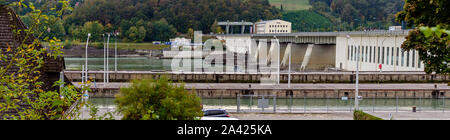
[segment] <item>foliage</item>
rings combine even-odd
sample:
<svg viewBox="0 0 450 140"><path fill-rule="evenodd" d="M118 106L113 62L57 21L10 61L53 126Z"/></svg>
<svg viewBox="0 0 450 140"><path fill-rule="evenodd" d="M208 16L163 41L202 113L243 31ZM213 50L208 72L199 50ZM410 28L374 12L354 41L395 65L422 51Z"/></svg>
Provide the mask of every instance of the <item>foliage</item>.
<svg viewBox="0 0 450 140"><path fill-rule="evenodd" d="M80 33L82 34L77 36L84 36L81 38L85 39L87 37L88 33L91 33L91 39L89 40L96 41L103 41L104 30L104 26L100 23L97 21L93 21L95 22L86 22L83 27Z"/></svg>
<svg viewBox="0 0 450 140"><path fill-rule="evenodd" d="M215 33L216 34L220 34L224 33L223 29L219 26L217 21L216 19L211 27L211 32Z"/></svg>
<svg viewBox="0 0 450 140"><path fill-rule="evenodd" d="M360 110L355 110L353 114L353 115L354 120L384 120L382 119L366 113Z"/></svg>
<svg viewBox="0 0 450 140"><path fill-rule="evenodd" d="M307 10L311 8L311 5L310 5L308 0L269 0L270 4L280 9L281 11L281 6L283 6L283 11L294 11L303 10Z"/></svg>
<svg viewBox="0 0 450 140"><path fill-rule="evenodd" d="M194 30L191 28L189 28L186 36L187 36L188 39L192 39L193 41L194 37Z"/></svg>
<svg viewBox="0 0 450 140"><path fill-rule="evenodd" d="M161 21L156 21L152 22L149 24L150 28L148 28L152 31L148 31L150 35L151 36L147 36L150 38L149 41L169 41L170 38L172 38L176 37L176 33L177 31L175 27L171 25L170 25L164 20L159 20Z"/></svg>
<svg viewBox="0 0 450 140"><path fill-rule="evenodd" d="M139 32L137 28L135 26L131 26L133 27L130 27L126 33L128 35L128 39L133 40L131 41L137 42L138 40L138 36Z"/></svg>
<svg viewBox="0 0 450 140"><path fill-rule="evenodd" d="M54 33L63 33L69 36L65 39L77 40L81 41L87 37L86 24L90 22L98 22L98 24L104 26L104 30L97 30L91 33L103 34L113 32L120 32L122 41L137 42L167 41L171 38L176 37L177 32L187 33L188 29L200 30L206 33L213 32L219 28L211 28L215 20L220 21L240 21L242 20L254 22L261 19L266 20L281 18L281 12L276 8L271 6L267 0L71 0L70 5L74 6L74 11L67 11L63 18L63 21L58 23L55 27L50 27ZM31 9L27 7L16 8L19 14L26 17ZM23 0L27 3L30 2L36 5L36 7L42 7L44 2L39 2L35 0ZM136 29L145 29L145 37L144 30L140 30L137 34L129 29L134 30L133 25ZM59 23L63 24L65 32L56 32L57 30L62 29ZM93 35L94 41L100 41L98 35ZM45 14L56 16L54 12L45 12ZM132 32L131 38L128 32ZM55 34L50 35L55 37Z"/></svg>
<svg viewBox="0 0 450 140"><path fill-rule="evenodd" d="M395 15L397 12L402 10L403 0L308 0L312 6L311 10L321 14L329 19L333 22L335 26L331 27L335 30L351 30L367 28L372 29L372 28L381 29L387 29L388 26L395 25L399 25L395 21Z"/></svg>
<svg viewBox="0 0 450 140"><path fill-rule="evenodd" d="M402 48L406 50L410 50L414 49L419 51L420 58L425 64L425 72L430 73L435 72L437 73L450 74L450 39L449 35L450 23L450 9L449 11L450 4L445 0L421 1L423 0L407 0L404 6L404 10L397 14L397 21L404 21L408 23L408 26L413 26L418 27L409 33L406 41L402 44Z"/></svg>
<svg viewBox="0 0 450 140"><path fill-rule="evenodd" d="M193 120L203 115L201 108L201 102L200 98L196 96L195 92L189 92L185 90L184 85L179 86L171 82L164 75L162 78L155 80L137 80L133 81L129 88L122 88L115 101L118 107L118 111L123 115L123 120Z"/></svg>
<svg viewBox="0 0 450 140"><path fill-rule="evenodd" d="M44 64L44 57L55 58L62 55L62 45L60 40L55 37L46 37L42 40L48 43L48 48L40 47L41 42L40 38L44 36L44 29L48 28L55 24L56 19L62 16L64 12L71 9L68 0L53 1L43 2L41 9L37 9L32 3L27 4L20 1L16 2L12 2L10 6L18 8L27 8L31 10L28 14L31 22L28 29L23 29L17 26L13 27L13 32L15 36L23 35L24 38L19 42L15 42L12 44L6 44L7 50L0 53L0 60L6 64L0 68L0 114L3 119L19 119L28 120L59 119L67 108L80 97L78 93L73 87L69 86L64 87L59 93L55 91L44 91L43 85L49 83L44 83L40 80L42 75L41 70ZM44 13L53 13L56 15L54 18ZM59 81L53 85L56 86L63 84ZM17 114L11 114L8 112L17 112ZM36 38L32 37L37 34Z"/></svg>
<svg viewBox="0 0 450 140"><path fill-rule="evenodd" d="M306 11L302 11L288 12L283 14L283 20L289 21L292 22L292 30L299 31L325 31L330 29L330 28L335 25L326 17L313 11L305 10Z"/></svg>

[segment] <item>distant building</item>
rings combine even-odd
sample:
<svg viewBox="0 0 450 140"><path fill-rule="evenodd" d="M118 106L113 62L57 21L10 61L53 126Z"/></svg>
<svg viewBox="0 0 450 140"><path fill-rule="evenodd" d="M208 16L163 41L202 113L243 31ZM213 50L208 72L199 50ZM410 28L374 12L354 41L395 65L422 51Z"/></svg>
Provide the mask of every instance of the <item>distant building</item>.
<svg viewBox="0 0 450 140"><path fill-rule="evenodd" d="M389 31L395 31L402 30L402 26L390 26L389 29Z"/></svg>
<svg viewBox="0 0 450 140"><path fill-rule="evenodd" d="M272 20L259 22L255 23L255 33L258 34L274 34L287 33L291 33L292 31L292 23L290 22L285 21L277 19L278 20Z"/></svg>

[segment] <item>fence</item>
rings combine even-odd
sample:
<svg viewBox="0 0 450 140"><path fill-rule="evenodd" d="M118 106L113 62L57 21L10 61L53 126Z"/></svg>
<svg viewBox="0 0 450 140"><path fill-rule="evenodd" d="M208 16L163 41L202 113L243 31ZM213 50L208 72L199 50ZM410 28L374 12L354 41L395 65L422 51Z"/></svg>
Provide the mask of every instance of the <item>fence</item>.
<svg viewBox="0 0 450 140"><path fill-rule="evenodd" d="M302 98L278 98L272 95L248 95L244 96L239 96L235 99L225 98L207 99L203 99L204 109L225 109L231 112L268 112L301 113L321 113L344 112L353 112L355 106L354 102L355 102L354 98L350 97L346 100L345 99L327 98L322 99ZM408 98L402 98L396 97L391 99L371 97L373 98L364 98L359 101L359 109L368 112L412 112L414 106L417 112L450 112L450 99L446 98L443 96L434 98L426 97Z"/></svg>

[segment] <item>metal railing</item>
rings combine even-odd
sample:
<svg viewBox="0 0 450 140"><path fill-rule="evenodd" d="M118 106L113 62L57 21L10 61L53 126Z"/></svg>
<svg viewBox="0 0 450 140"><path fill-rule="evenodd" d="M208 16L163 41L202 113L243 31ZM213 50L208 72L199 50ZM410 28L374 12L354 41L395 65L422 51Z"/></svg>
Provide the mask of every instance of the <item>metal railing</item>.
<svg viewBox="0 0 450 140"><path fill-rule="evenodd" d="M331 98L314 99L310 98L295 98L291 97L287 98L278 98L272 95L246 95L244 96L239 96L235 99L226 98L204 99L203 100L204 109L225 109L231 112L265 112L288 113L322 113L345 112L353 112L355 108L353 97L349 97L345 100L341 99ZM359 109L368 112L413 112L414 110L417 112L450 112L450 99L444 96L438 97L423 97L419 96L416 98L407 98L395 97L387 99L388 98L367 97L360 101L359 105ZM265 106L261 106L261 99L268 101Z"/></svg>

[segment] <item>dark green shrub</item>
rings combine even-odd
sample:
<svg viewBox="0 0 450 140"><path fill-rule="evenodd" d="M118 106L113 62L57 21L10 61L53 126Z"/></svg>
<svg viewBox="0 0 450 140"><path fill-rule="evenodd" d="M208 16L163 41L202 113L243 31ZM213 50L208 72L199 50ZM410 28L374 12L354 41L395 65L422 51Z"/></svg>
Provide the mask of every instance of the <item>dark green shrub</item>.
<svg viewBox="0 0 450 140"><path fill-rule="evenodd" d="M71 49L73 45L73 42L69 40L65 40L64 43L64 48L67 49Z"/></svg>
<svg viewBox="0 0 450 140"><path fill-rule="evenodd" d="M171 82L164 75L162 78L155 80L152 79L148 80L134 80L128 88L122 88L117 96L115 101L118 107L118 111L123 115L123 120L192 120L197 119L203 115L200 98L196 96L195 92L189 92L185 90L184 85L177 85Z"/></svg>

